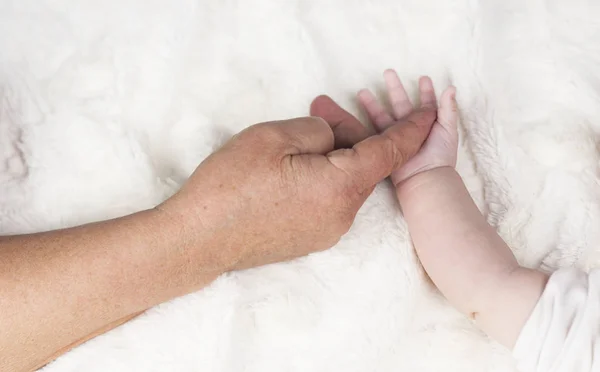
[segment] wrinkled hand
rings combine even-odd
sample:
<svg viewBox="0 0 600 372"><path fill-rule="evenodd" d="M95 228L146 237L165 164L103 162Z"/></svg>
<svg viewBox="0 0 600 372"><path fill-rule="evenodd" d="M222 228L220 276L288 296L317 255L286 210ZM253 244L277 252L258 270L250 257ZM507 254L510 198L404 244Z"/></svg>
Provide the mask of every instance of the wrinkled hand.
<svg viewBox="0 0 600 372"><path fill-rule="evenodd" d="M392 182L396 185L418 173L443 166L455 167L457 159L458 140L457 117L457 107L455 99L455 88L451 86L442 93L440 108L437 107L436 97L432 82L429 77L422 77L419 82L420 100L421 110L437 110L437 118L431 129L430 133L421 150L400 169L395 171L392 175ZM374 95L368 90L361 90L358 94L358 98L376 129L382 131L398 122L409 120L409 116L414 114L415 110L398 76L394 70L385 70L384 77L392 110L388 112L382 105L378 103Z"/></svg>
<svg viewBox="0 0 600 372"><path fill-rule="evenodd" d="M311 117L257 124L241 132L203 162L177 194L157 208L179 223L187 242L185 251L194 250L205 255L209 247L218 247L209 254L216 262L227 264L227 270L243 269L291 259L331 247L348 231L359 209L377 184L403 165L417 153L427 136L436 117L436 109L431 105L412 112L406 112L403 120L399 120L375 136L357 120L326 96L320 96L311 105Z"/></svg>

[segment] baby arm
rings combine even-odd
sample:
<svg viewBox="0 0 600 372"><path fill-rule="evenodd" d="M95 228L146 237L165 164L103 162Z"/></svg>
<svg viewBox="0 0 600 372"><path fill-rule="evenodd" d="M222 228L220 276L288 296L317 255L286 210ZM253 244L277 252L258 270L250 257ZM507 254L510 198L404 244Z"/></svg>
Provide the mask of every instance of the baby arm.
<svg viewBox="0 0 600 372"><path fill-rule="evenodd" d="M457 172L452 167L439 167L415 175L397 186L397 192L416 250L423 265L432 280L448 300L461 311L475 319L479 327L491 337L511 348L544 289L547 278L540 272L520 267L508 246L487 223L475 205Z"/></svg>
<svg viewBox="0 0 600 372"><path fill-rule="evenodd" d="M490 336L508 347L512 347L544 289L548 277L540 272L520 267L510 249L483 217L471 198L461 178L455 170L458 143L457 114L454 88L450 87L442 94L437 121L421 151L399 171L392 175L392 179L418 255L427 273L448 301L461 311L476 320L481 329ZM358 96L377 130L381 130L410 111L412 106L396 73L388 69L384 74L393 112L388 113L369 91L361 91ZM419 83L421 105L437 105L432 83L429 78L422 78Z"/></svg>

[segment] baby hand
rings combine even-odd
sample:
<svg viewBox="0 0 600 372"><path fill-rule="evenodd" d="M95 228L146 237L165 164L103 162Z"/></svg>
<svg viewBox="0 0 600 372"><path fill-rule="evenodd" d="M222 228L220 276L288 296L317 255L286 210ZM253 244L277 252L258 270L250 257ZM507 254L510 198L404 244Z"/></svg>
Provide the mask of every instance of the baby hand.
<svg viewBox="0 0 600 372"><path fill-rule="evenodd" d="M437 110L437 118L426 141L417 155L406 163L403 167L392 174L392 181L395 186L418 173L440 167L455 167L457 158L458 139L457 120L458 116L455 96L456 92L454 87L450 86L442 93L440 106ZM358 94L359 101L365 109L376 130L380 132L396 122L401 120L415 110L395 70L385 70L384 76L392 112L388 111L379 103L374 95L367 89L361 90ZM431 79L423 76L419 81L420 101L422 108L429 108L437 106L435 91Z"/></svg>

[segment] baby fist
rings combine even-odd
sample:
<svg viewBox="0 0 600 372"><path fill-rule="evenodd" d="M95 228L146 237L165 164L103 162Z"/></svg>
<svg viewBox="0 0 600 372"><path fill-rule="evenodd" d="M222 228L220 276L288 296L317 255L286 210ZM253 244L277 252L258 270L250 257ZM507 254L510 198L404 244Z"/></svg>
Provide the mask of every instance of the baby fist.
<svg viewBox="0 0 600 372"><path fill-rule="evenodd" d="M453 86L448 87L442 94L438 108L433 83L429 77L422 77L419 81L419 86L421 109L437 108L437 119L433 125L426 141L417 155L406 163L403 167L392 174L392 181L395 186L418 173L440 167L455 167L457 158L458 138L457 120L458 120L457 106L455 98L456 91ZM369 90L361 90L358 94L358 98L368 115L373 125L377 131L382 131L391 125L401 120L415 110L395 70L385 70L384 77L391 108L391 113L383 107Z"/></svg>

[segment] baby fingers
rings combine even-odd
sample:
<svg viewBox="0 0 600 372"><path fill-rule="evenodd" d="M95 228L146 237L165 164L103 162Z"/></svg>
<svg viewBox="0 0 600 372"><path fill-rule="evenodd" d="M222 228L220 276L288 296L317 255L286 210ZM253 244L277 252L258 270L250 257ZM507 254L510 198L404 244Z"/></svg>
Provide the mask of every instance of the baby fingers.
<svg viewBox="0 0 600 372"><path fill-rule="evenodd" d="M366 89L362 89L358 94L358 99L361 104L364 108L371 122L377 131L380 132L384 130L394 122L394 119L387 111L378 101L374 94L370 91Z"/></svg>
<svg viewBox="0 0 600 372"><path fill-rule="evenodd" d="M358 94L358 100L365 110L370 120L377 131L380 132L384 130L395 122L403 119L412 113L415 109L396 71L392 69L389 69L384 72L384 79L387 90L388 98L391 108L391 113L380 103L372 92L366 89L361 90ZM433 111L437 110L437 101L434 88L432 81L429 77L425 76L419 79L419 88L420 106L421 110L429 111ZM452 121L452 115L448 114L445 117Z"/></svg>
<svg viewBox="0 0 600 372"><path fill-rule="evenodd" d="M395 71L396 70L389 69L384 72L384 79L388 93L390 105L391 105L394 116L396 120L402 119L413 111L413 106L400 79Z"/></svg>
<svg viewBox="0 0 600 372"><path fill-rule="evenodd" d="M419 80L420 103L422 108L436 108L436 104L437 105L435 92L432 81L428 76L423 76Z"/></svg>
<svg viewBox="0 0 600 372"><path fill-rule="evenodd" d="M438 110L438 121L441 126L451 134L455 134L457 130L458 112L456 98L456 88L453 86L449 86L443 93L440 100L440 106Z"/></svg>

